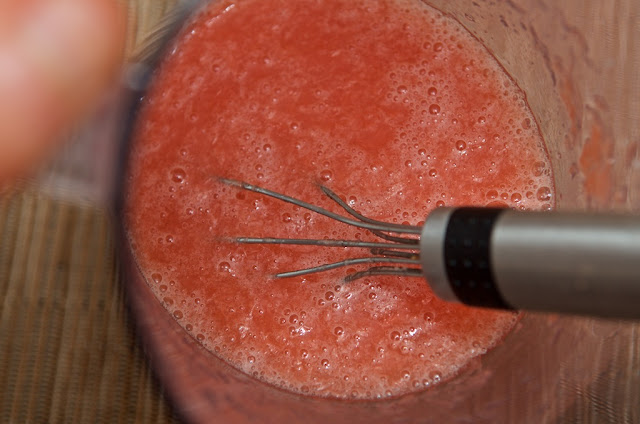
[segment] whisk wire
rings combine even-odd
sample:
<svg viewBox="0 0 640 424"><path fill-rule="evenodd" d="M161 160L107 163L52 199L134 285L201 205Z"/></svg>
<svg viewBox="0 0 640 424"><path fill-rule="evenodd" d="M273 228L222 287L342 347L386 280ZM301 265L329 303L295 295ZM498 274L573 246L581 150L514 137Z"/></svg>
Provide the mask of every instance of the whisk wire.
<svg viewBox="0 0 640 424"><path fill-rule="evenodd" d="M345 217L325 209L295 198L270 190L241 181L225 178L217 178L222 183L271 197L303 208L340 222L353 226L366 229L388 242L372 242L357 240L316 239L305 239L238 237L233 240L239 243L250 244L309 245L328 247L346 247L367 248L376 256L346 259L338 262L292 271L278 273L274 277L282 278L306 275L354 265L380 263L395 264L399 266L372 266L365 270L353 273L344 278L345 283L364 277L380 275L390 275L408 277L422 277L419 258L418 237L393 236L388 233L419 235L422 229L417 226L388 223L369 218L357 212L326 186L319 185L323 193L345 210L352 218Z"/></svg>
<svg viewBox="0 0 640 424"><path fill-rule="evenodd" d="M219 178L219 181L228 185L235 186L250 191L268 196L303 208L325 216L340 222L357 227L366 229L419 235L422 229L417 226L382 223L373 223L350 219L325 209L295 198L273 191L241 181L225 178Z"/></svg>

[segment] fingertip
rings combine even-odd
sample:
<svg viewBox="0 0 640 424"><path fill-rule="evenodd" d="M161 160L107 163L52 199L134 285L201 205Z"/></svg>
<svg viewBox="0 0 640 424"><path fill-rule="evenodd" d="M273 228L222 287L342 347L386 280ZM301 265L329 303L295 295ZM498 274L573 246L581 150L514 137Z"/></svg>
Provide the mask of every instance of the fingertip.
<svg viewBox="0 0 640 424"><path fill-rule="evenodd" d="M123 7L120 2L113 0L63 0L31 3L27 10L21 10L23 19L14 25L11 33L0 39L0 181L10 179L29 170L53 151L55 146L62 138L63 132L89 112L107 87L111 84L121 65L124 49L126 18Z"/></svg>

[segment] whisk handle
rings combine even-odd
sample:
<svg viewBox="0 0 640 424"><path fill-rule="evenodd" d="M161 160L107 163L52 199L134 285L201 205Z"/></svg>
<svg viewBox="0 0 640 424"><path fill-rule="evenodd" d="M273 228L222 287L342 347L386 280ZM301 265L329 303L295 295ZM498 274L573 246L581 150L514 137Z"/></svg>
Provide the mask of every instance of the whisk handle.
<svg viewBox="0 0 640 424"><path fill-rule="evenodd" d="M424 224L421 238L420 255L425 277L437 295L443 299L472 305L498 308L532 310L622 318L640 318L640 217L624 215L609 215L559 212L518 212L506 209L474 208L440 208L431 213Z"/></svg>

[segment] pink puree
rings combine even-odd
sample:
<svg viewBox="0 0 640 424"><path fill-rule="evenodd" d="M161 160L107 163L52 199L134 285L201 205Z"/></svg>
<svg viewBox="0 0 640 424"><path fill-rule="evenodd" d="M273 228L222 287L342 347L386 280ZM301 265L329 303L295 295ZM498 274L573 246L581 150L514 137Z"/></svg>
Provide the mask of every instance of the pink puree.
<svg viewBox="0 0 640 424"><path fill-rule="evenodd" d="M375 276L342 285L341 278L352 269L282 280L270 278L275 273L368 254L354 249L236 245L222 241L227 236L254 236L366 239L375 237L281 202L221 185L216 175L245 180L339 211L314 185L318 181L329 186L362 214L390 222L420 224L435 206L496 204L525 209L551 208L553 189L547 154L524 95L486 49L456 22L417 1L291 0L251 0L211 5L186 31L159 71L145 103L137 131L130 173L126 215L131 244L141 269L159 300L183 327L210 350L240 370L281 388L312 395L345 398L376 398L416 392L453 376L472 360L500 342L514 325L517 315L448 304L435 298L424 280Z"/></svg>

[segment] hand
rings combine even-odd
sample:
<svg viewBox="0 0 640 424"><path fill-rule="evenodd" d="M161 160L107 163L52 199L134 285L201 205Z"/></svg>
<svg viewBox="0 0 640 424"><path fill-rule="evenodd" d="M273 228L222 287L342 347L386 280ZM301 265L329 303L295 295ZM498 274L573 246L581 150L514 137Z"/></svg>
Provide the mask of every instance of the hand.
<svg viewBox="0 0 640 424"><path fill-rule="evenodd" d="M112 82L122 60L125 22L123 10L120 0L0 0L0 186L29 171L53 151L62 138L64 131L89 112L93 104Z"/></svg>

